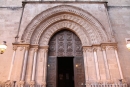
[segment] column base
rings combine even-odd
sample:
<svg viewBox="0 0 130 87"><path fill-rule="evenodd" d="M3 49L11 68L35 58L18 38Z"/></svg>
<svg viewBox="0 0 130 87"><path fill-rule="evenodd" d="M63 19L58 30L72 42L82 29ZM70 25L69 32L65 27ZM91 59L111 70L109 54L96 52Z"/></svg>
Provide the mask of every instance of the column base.
<svg viewBox="0 0 130 87"><path fill-rule="evenodd" d="M11 81L9 80L8 79L5 83L5 87L11 87Z"/></svg>
<svg viewBox="0 0 130 87"><path fill-rule="evenodd" d="M120 84L121 83L125 83L124 84L128 82L124 79L119 79Z"/></svg>
<svg viewBox="0 0 130 87"><path fill-rule="evenodd" d="M86 82L85 87L91 87L91 82L87 81Z"/></svg>
<svg viewBox="0 0 130 87"><path fill-rule="evenodd" d="M19 87L24 87L25 83L25 81L20 81L19 83Z"/></svg>
<svg viewBox="0 0 130 87"><path fill-rule="evenodd" d="M42 82L42 87L46 87L46 82Z"/></svg>
<svg viewBox="0 0 130 87"><path fill-rule="evenodd" d="M35 87L35 81L30 81L30 87Z"/></svg>

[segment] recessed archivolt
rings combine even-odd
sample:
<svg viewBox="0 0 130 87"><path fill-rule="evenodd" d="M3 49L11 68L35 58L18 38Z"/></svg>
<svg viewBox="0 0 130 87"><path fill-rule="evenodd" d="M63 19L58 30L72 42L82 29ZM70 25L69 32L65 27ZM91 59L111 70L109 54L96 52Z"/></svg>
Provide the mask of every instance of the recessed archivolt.
<svg viewBox="0 0 130 87"><path fill-rule="evenodd" d="M45 31L42 35L39 41L41 47L42 46L47 45L48 44L50 39L56 32L61 30L64 29L68 29L75 33L76 35L77 33L77 35L80 39L82 43L83 46L90 45L90 41L91 42L87 36L86 35L82 28L82 27L75 23L70 21L60 21L62 22L55 23L55 24L51 26L47 29Z"/></svg>
<svg viewBox="0 0 130 87"><path fill-rule="evenodd" d="M38 44L39 39L41 36L41 35L45 30L46 29L50 26L54 24L55 23L65 20L67 20L71 22L69 23L65 23L68 25L62 27L69 27L67 28L71 29L71 26L73 26L72 24L76 23L75 24L75 27L79 27L77 26L83 27L78 29L81 29L84 33L85 31L84 35L85 35L90 39L89 42L91 44L99 44L102 42L100 41L105 41L106 34L103 33L102 35L98 34L101 32L96 30L98 29L95 29L92 27L91 26L88 22L77 16L69 14L60 14L62 15L58 15L49 19L45 22L40 25L42 26L40 26L35 30L31 39L31 44ZM73 22L74 22L74 23L70 23Z"/></svg>
<svg viewBox="0 0 130 87"><path fill-rule="evenodd" d="M81 23L80 25L82 24L83 26L85 19L95 30L96 28L98 32L94 33L93 33L92 29L88 32L92 32L92 34L90 35L95 36L94 34L98 33L96 34L100 36L101 36L103 41L102 42L106 41L105 42L109 41L110 37L107 36L107 34L103 28L103 26L90 14L86 11L84 11L84 10L77 7L66 5L59 5L61 6L57 6L49 9L45 11L44 11L35 17L27 27L25 30L23 35L22 36L22 41L23 39L26 43L30 43L31 37L33 36L33 32L35 31L39 31L40 30L36 28L41 25L38 24L40 24L48 19L53 15L61 13L69 13L74 14L82 18L82 22L79 23ZM98 38L97 35L96 38ZM74 19L77 20L79 19ZM51 23L50 21L49 23ZM85 29L87 29L86 27ZM47 24L46 25L47 27ZM84 26L85 28L85 25Z"/></svg>

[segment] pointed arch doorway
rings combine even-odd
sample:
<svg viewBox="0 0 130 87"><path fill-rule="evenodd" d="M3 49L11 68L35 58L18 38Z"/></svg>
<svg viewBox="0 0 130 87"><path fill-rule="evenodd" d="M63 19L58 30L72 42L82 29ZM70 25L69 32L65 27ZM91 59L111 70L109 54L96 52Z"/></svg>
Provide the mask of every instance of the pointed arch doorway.
<svg viewBox="0 0 130 87"><path fill-rule="evenodd" d="M85 82L85 78L84 67L83 58L82 45L80 40L77 35L70 31L66 29L64 29L54 34L50 40L49 45L48 59L47 66L47 87L83 87L83 85Z"/></svg>

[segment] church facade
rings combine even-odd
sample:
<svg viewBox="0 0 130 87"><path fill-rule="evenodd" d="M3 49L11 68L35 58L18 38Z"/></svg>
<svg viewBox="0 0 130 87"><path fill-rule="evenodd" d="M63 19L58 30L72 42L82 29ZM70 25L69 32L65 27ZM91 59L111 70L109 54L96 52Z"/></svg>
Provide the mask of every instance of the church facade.
<svg viewBox="0 0 130 87"><path fill-rule="evenodd" d="M130 63L129 52L125 45L126 44L125 39L130 37L130 28L129 24L130 20L130 6L129 1L121 2L121 5L118 6L113 3L115 2L99 1L38 1L34 0L30 1L26 0L22 2L22 8L18 3L15 7L10 2L9 6L3 3L1 6L1 27L2 27L0 35L1 40L0 41L5 40L7 41L7 45L8 47L4 54L0 54L0 77L1 85L10 86L12 85L17 86L28 86L59 87L69 87L108 86L112 86L116 87L120 86L127 87L130 83L130 77L129 73ZM122 21L120 17L122 17Z"/></svg>

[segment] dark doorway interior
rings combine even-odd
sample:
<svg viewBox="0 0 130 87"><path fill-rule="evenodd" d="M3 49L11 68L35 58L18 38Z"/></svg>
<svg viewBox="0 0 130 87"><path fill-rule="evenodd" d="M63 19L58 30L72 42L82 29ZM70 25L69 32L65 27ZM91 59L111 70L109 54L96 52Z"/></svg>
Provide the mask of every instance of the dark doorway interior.
<svg viewBox="0 0 130 87"><path fill-rule="evenodd" d="M57 80L58 80L57 86L60 87L74 87L74 72L73 61L73 57L58 57L58 69L57 67L58 71L58 76L57 74L58 78Z"/></svg>

